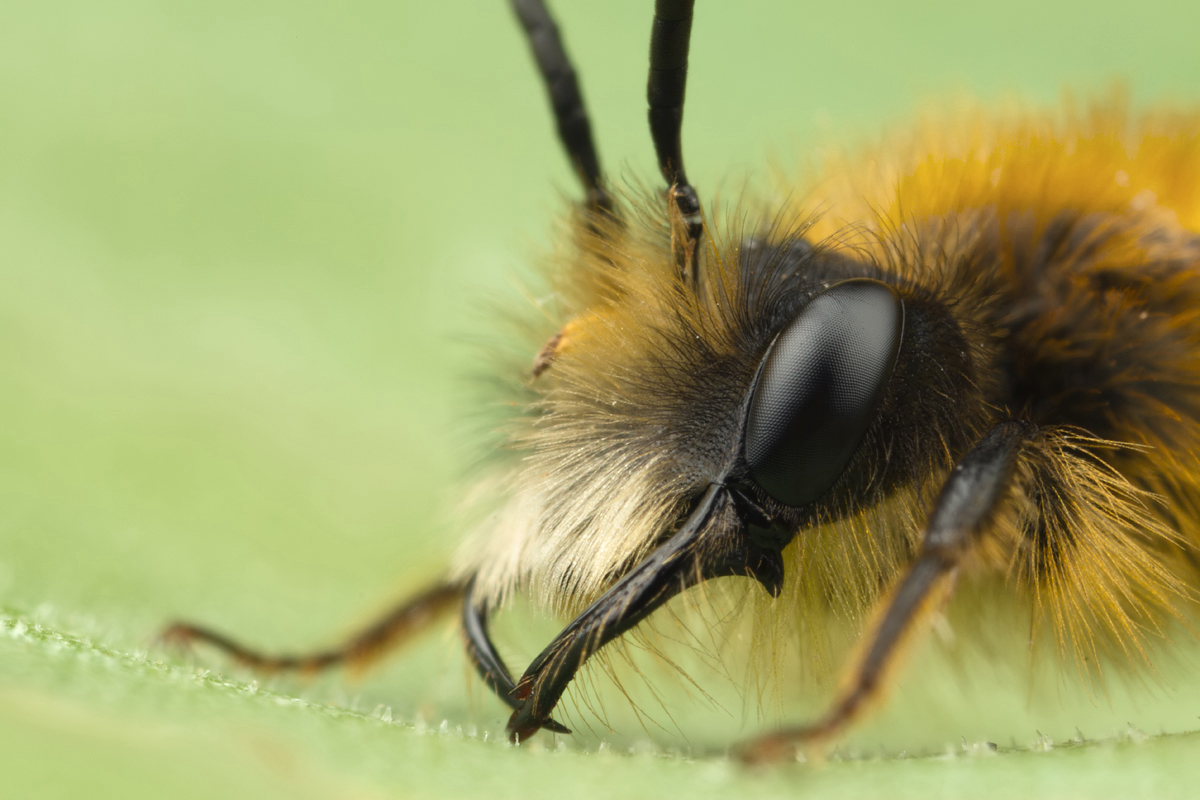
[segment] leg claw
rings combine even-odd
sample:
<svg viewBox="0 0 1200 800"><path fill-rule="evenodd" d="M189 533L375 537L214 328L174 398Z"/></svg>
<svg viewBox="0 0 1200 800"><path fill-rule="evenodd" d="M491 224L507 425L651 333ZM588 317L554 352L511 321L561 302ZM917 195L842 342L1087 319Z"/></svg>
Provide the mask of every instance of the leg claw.
<svg viewBox="0 0 1200 800"><path fill-rule="evenodd" d="M799 751L793 738L776 735L769 735L745 742L734 748L733 755L737 760L749 766L757 766L789 762L797 760L799 756Z"/></svg>

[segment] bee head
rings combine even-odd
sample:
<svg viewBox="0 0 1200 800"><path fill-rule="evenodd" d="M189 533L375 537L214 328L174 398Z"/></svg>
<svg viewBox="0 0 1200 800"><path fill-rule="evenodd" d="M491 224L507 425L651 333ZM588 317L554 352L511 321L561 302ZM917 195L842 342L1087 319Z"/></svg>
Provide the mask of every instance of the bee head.
<svg viewBox="0 0 1200 800"><path fill-rule="evenodd" d="M843 475L871 426L879 424L880 407L900 356L905 326L905 304L897 290L874 278L855 277L832 284L801 306L772 339L746 392L736 456L717 483L726 487L738 521L728 533L740 541L711 562L710 575L741 574L757 579L772 596L779 595L785 575L781 552L804 525L798 521L821 516L812 512Z"/></svg>

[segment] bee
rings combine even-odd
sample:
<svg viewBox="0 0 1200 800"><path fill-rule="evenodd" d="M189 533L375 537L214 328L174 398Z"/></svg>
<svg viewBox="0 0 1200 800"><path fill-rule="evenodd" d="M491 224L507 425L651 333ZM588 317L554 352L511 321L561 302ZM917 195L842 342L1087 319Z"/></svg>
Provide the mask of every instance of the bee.
<svg viewBox="0 0 1200 800"><path fill-rule="evenodd" d="M504 382L513 415L502 428L506 452L487 482L503 498L462 547L445 576L343 645L296 657L263 654L202 626L178 622L165 635L176 642L208 642L256 669L316 671L341 664L365 665L447 614L458 612L468 657L487 686L511 708L508 736L521 743L542 730L570 733L554 715L560 699L587 661L681 595L714 582L762 588L768 614L811 616L870 608L840 687L822 716L741 744L737 751L747 762L775 761L834 740L880 701L908 644L927 629L963 578L990 574L1005 593L1023 599L1065 660L1085 665L1114 657L1147 662L1151 640L1187 623L1196 601L1200 532L1200 117L1168 114L1133 121L1115 100L1072 115L969 116L895 140L861 161L830 159L819 175L776 208L704 202L685 171L681 136L693 9L692 0L656 0L650 42L647 116L664 189L623 191L605 178L577 78L556 24L541 0L510 0L547 89L560 140L583 189L556 254L552 330L530 347L527 365ZM491 637L491 617L517 596L572 620L520 674L506 665Z"/></svg>

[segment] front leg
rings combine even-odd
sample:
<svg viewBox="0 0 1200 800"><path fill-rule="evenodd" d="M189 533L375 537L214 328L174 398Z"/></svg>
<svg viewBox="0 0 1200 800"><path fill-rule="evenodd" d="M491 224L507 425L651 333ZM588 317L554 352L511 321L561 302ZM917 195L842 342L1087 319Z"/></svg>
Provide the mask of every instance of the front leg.
<svg viewBox="0 0 1200 800"><path fill-rule="evenodd" d="M1027 423L1012 421L997 425L967 453L949 476L929 517L919 553L900 582L882 603L858 658L853 661L837 700L822 718L806 726L787 729L743 743L735 752L742 761L754 764L794 759L799 746L819 747L832 740L881 696L889 674L895 670L905 643L921 630L923 622L950 597L958 569L1006 496L1022 444L1033 436L1035 428Z"/></svg>
<svg viewBox="0 0 1200 800"><path fill-rule="evenodd" d="M550 714L582 665L604 646L641 622L675 595L704 580L733 575L755 578L772 594L778 594L784 567L777 550L759 548L747 540L736 514L729 488L716 482L709 486L679 530L576 618L536 657L509 695L518 703L507 725L511 741L522 742L550 723Z"/></svg>
<svg viewBox="0 0 1200 800"><path fill-rule="evenodd" d="M478 599L474 594L475 578L471 577L466 584L461 620L467 655L486 685L504 702L512 708L517 709L522 705L514 696L515 683L507 666L493 645L489 631L490 608L486 602ZM570 734L570 729L548 717L541 726L555 733Z"/></svg>

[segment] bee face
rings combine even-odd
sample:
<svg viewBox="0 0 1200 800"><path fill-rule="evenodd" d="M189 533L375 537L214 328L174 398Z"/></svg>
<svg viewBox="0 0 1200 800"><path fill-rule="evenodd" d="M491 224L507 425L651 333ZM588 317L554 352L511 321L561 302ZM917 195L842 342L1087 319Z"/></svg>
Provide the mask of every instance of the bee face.
<svg viewBox="0 0 1200 800"><path fill-rule="evenodd" d="M929 291L872 260L809 244L794 234L769 244L740 230L731 243L714 241L705 261L705 279L696 286L682 287L663 231L645 230L646 250L606 252L596 267L607 277L606 298L568 311L552 364L529 382L537 393L510 444L523 456L505 509L463 551L477 596L498 604L512 591L529 592L559 613L580 610L671 534L671 528L715 484L727 490L733 522L724 536L711 536L721 554L699 571L705 575L741 574L757 578L775 595L779 590L779 553L800 530L832 522L884 500L898 488L926 481L948 466L946 452L963 448L980 423L981 398L967 342L954 317Z"/></svg>

